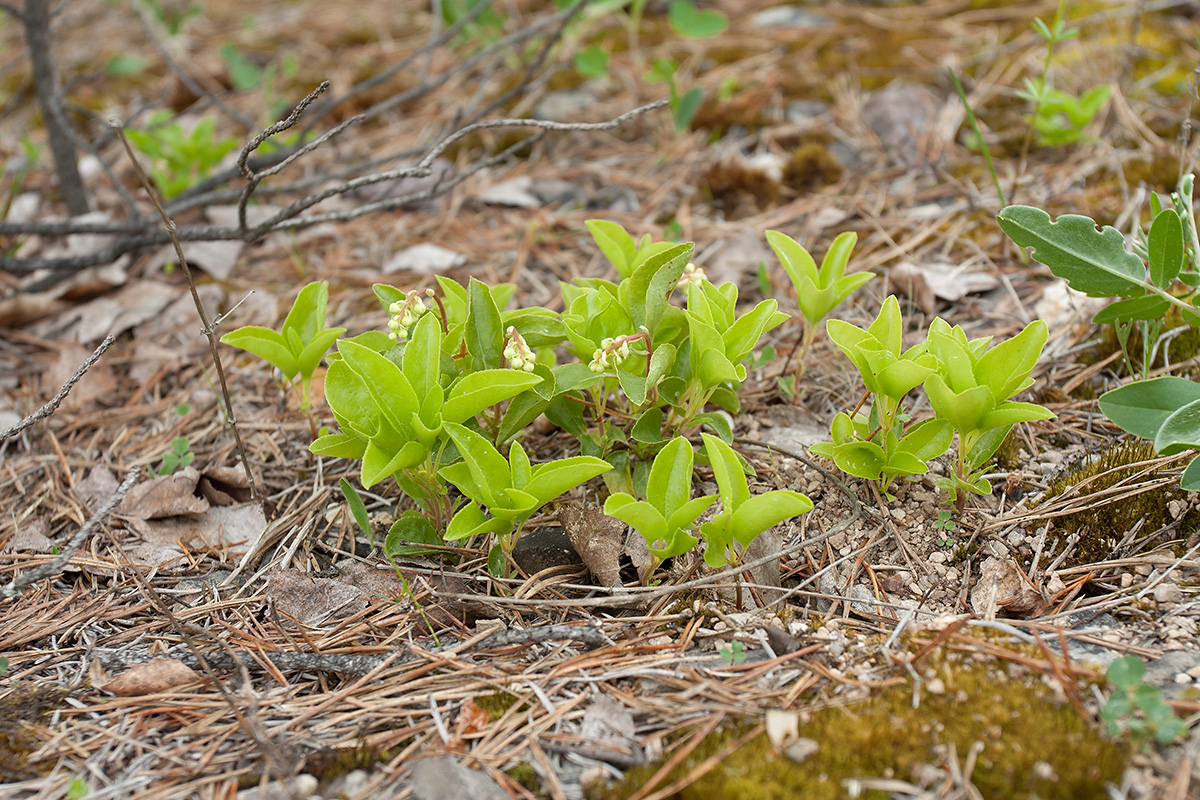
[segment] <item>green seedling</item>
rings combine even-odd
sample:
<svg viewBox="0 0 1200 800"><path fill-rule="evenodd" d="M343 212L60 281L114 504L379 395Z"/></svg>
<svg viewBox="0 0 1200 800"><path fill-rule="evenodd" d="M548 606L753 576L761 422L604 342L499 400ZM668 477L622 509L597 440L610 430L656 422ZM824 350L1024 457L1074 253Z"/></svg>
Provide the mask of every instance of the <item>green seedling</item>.
<svg viewBox="0 0 1200 800"><path fill-rule="evenodd" d="M934 318L928 333L928 350L938 361L938 370L925 380L925 389L939 419L948 422L958 435L958 448L953 477L935 482L946 490L961 511L967 492L985 495L991 494L991 485L983 475L983 469L1016 423L1054 418L1054 414L1042 406L1008 399L1032 385L1030 376L1048 336L1046 322L1037 319L1014 337L989 349L991 337L969 340L960 325L952 327L940 318Z"/></svg>
<svg viewBox="0 0 1200 800"><path fill-rule="evenodd" d="M675 129L679 132L686 131L690 125L703 100L703 90L699 87L693 87L685 92L681 92L677 82L678 64L671 59L655 59L650 70L645 73L644 80L650 84L664 84L668 87L669 102Z"/></svg>
<svg viewBox="0 0 1200 800"><path fill-rule="evenodd" d="M599 46L591 46L576 52L571 60L577 72L585 78L599 78L608 75L609 59L609 51Z"/></svg>
<svg viewBox="0 0 1200 800"><path fill-rule="evenodd" d="M1152 734L1159 745L1171 744L1187 734L1188 728L1186 722L1176 717L1173 708L1164 700L1160 688L1144 682L1145 664L1135 656L1125 656L1114 660L1109 666L1107 673L1108 679L1116 687L1101 710L1101 717L1105 722L1109 735L1115 736L1128 733L1137 738Z"/></svg>
<svg viewBox="0 0 1200 800"><path fill-rule="evenodd" d="M869 414L836 414L831 426L832 442L812 445L811 452L832 459L843 472L879 482L885 492L895 477L922 474L928 470L928 462L948 450L954 432L946 420L933 419L906 426L901 406L906 395L938 370L937 358L927 352L927 344L922 342L902 351L903 323L898 301L891 295L884 302L875 321L865 330L840 320L829 320L826 326L829 337L858 369L871 400Z"/></svg>
<svg viewBox="0 0 1200 800"><path fill-rule="evenodd" d="M1200 383L1175 376L1164 376L1156 379L1137 381L1101 395L1099 402L1101 412L1122 429L1137 436L1151 440L1159 455L1171 455L1191 449L1200 449ZM1188 491L1200 491L1200 458L1193 458L1181 476L1181 487Z"/></svg>
<svg viewBox="0 0 1200 800"><path fill-rule="evenodd" d="M784 267L796 292L798 305L805 322L798 359L803 374L805 361L821 321L834 309L875 276L871 273L862 272L849 275L845 273L857 236L854 232L845 232L836 237L825 256L819 269L807 250L785 234L770 230L766 232L767 240Z"/></svg>
<svg viewBox="0 0 1200 800"><path fill-rule="evenodd" d="M1084 132L1111 97L1112 89L1108 86L1096 86L1077 96L1042 83L1039 79L1026 79L1024 91L1018 91L1017 96L1034 104L1035 111L1029 118L1029 122L1036 134L1038 144L1044 146L1066 146L1076 144L1085 139Z"/></svg>
<svg viewBox="0 0 1200 800"><path fill-rule="evenodd" d="M160 477L172 474L177 470L188 466L194 461L194 453L190 452L190 443L187 437L179 437L172 440L169 450L163 454L161 464L157 470L150 469L151 477Z"/></svg>
<svg viewBox="0 0 1200 800"><path fill-rule="evenodd" d="M720 12L712 9L697 10L692 0L671 0L668 6L668 20L674 30L681 35L690 38L709 38L723 33L727 28L729 23L728 18Z"/></svg>
<svg viewBox="0 0 1200 800"><path fill-rule="evenodd" d="M703 436L706 454L712 467L719 490L721 510L712 520L701 525L700 531L706 545L704 555L706 563L713 568L741 565L747 548L755 538L781 522L811 511L814 505L806 495L790 490L774 490L754 496L750 494L743 462L732 448L720 439L705 432Z"/></svg>
<svg viewBox="0 0 1200 800"><path fill-rule="evenodd" d="M643 581L648 582L656 568L665 560L689 551L700 541L689 532L699 516L717 500L715 494L691 498L693 474L693 450L686 437L676 437L657 454L650 470L646 491L646 500L638 500L629 494L621 492L610 495L604 506L605 513L627 523L641 534L649 547L652 559L643 576Z"/></svg>
<svg viewBox="0 0 1200 800"><path fill-rule="evenodd" d="M144 129L128 129L126 133L133 147L151 159L150 174L159 190L167 199L171 199L207 177L223 158L238 147L239 141L234 137L216 138L216 120L211 117L200 120L188 134L178 122L166 124L171 112L161 111L150 116Z"/></svg>
<svg viewBox="0 0 1200 800"><path fill-rule="evenodd" d="M507 459L483 436L458 423L446 422L443 426L462 457L461 461L440 469L441 477L456 486L470 501L451 520L445 534L446 541L456 541L485 533L495 534L497 540L488 557L489 570L496 575L508 575L512 551L525 523L537 510L564 493L612 468L605 460L587 456L579 456L533 465L519 442L513 442Z"/></svg>
<svg viewBox="0 0 1200 800"><path fill-rule="evenodd" d="M745 647L741 641L737 640L733 640L728 644L718 649L718 654L721 658L729 661L731 666L739 664L745 661L746 657Z"/></svg>
<svg viewBox="0 0 1200 800"><path fill-rule="evenodd" d="M279 332L261 326L246 326L226 334L221 339L222 343L247 351L263 359L278 369L286 381L292 384L299 375L301 396L301 407L307 414L310 410L311 384L314 372L335 340L345 332L345 328L325 328L328 282L315 282L307 285L299 293Z"/></svg>

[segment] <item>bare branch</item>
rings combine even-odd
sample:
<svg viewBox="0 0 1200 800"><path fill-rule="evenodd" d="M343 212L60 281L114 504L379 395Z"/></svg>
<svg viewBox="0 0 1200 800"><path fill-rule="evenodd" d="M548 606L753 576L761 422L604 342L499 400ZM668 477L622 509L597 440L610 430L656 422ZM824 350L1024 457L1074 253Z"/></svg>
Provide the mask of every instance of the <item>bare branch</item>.
<svg viewBox="0 0 1200 800"><path fill-rule="evenodd" d="M34 413L26 417L12 427L0 432L0 442L7 440L34 424L51 416L78 382L103 354L116 341L110 333L97 348L80 366L72 376L54 397Z"/></svg>
<svg viewBox="0 0 1200 800"><path fill-rule="evenodd" d="M4 11L18 20L23 23L25 22L25 16L21 10L7 3L0 2L0 11Z"/></svg>

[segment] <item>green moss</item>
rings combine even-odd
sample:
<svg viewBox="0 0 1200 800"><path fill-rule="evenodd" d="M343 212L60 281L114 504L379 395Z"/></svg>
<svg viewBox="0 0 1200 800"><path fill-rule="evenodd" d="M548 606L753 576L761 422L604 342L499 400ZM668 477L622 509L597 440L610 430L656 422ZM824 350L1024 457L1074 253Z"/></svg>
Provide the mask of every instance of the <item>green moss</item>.
<svg viewBox="0 0 1200 800"><path fill-rule="evenodd" d="M479 695L474 698L475 703L488 714L488 722L494 722L501 718L517 701L517 696L511 693L503 691L499 691L494 693L485 695ZM528 704L523 704L522 709L526 708Z"/></svg>
<svg viewBox="0 0 1200 800"><path fill-rule="evenodd" d="M534 794L542 794L542 786L540 778L535 768L531 765L527 763L521 763L505 771L511 778Z"/></svg>
<svg viewBox="0 0 1200 800"><path fill-rule="evenodd" d="M810 191L838 181L843 174L843 166L836 156L830 151L823 141L809 141L802 144L794 150L791 157L783 167L783 184L796 192Z"/></svg>
<svg viewBox="0 0 1200 800"><path fill-rule="evenodd" d="M0 782L11 783L33 779L50 771L54 765L53 761L30 762L29 756L41 749L44 741L38 732L41 728L40 724L57 708L61 707L67 692L57 688L19 685L0 700Z"/></svg>
<svg viewBox="0 0 1200 800"><path fill-rule="evenodd" d="M1151 534L1171 521L1168 505L1171 500L1186 500L1186 494L1172 481L1161 487L1118 500L1098 499L1083 510L1056 518L1052 536L1048 538L1045 554L1053 559L1066 545L1067 538L1076 533L1079 537L1071 554L1064 562L1064 566L1084 565L1113 558L1115 548L1125 534L1141 520L1140 536ZM1073 486L1088 481L1080 490L1080 498L1105 490L1144 470L1137 464L1157 457L1152 444L1142 439L1115 444L1101 451L1099 455L1066 470L1052 480L1042 504L1060 496ZM1183 539L1200 526L1200 515L1190 511L1178 529L1168 535L1175 539ZM1148 540L1139 549L1144 550L1156 543ZM1139 480L1155 477L1161 473L1153 473Z"/></svg>
<svg viewBox="0 0 1200 800"><path fill-rule="evenodd" d="M330 781L356 770L367 770L379 763L390 760L397 751L375 747L363 740L353 747L345 748L330 748L307 755L305 770L322 781ZM246 787L257 785L258 775L249 775L253 780Z"/></svg>
<svg viewBox="0 0 1200 800"><path fill-rule="evenodd" d="M983 744L971 780L982 796L994 800L1058 797L1105 797L1105 784L1118 782L1129 753L1123 746L1105 739L1080 718L1071 706L1060 701L1037 674L1010 675L1011 667L996 663L982 664L953 653L936 656L929 662L946 687L940 695L922 691L918 708L914 708L914 688L908 683L878 692L858 705L816 711L800 729L800 735L820 744L817 753L800 764L775 751L763 734L720 760L719 765L670 797L678 800L734 798L741 800L821 800L847 797L847 780L886 777L915 782L914 770L929 763L946 773L951 743L960 768L974 744ZM747 729L731 728L714 733L658 784L660 788L692 772L700 763L726 749ZM614 800L632 795L661 765L655 764L631 770L622 781L609 787L587 787L588 800ZM887 797L882 792L868 791L861 797Z"/></svg>

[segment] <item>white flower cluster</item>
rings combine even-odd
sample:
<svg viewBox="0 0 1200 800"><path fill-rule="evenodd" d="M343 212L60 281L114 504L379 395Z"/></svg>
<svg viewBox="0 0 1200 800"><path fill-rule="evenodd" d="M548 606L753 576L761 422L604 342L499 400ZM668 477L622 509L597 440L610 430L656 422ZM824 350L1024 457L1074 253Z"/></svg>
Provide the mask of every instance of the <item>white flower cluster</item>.
<svg viewBox="0 0 1200 800"><path fill-rule="evenodd" d="M511 368L528 372L533 372L535 365L535 355L519 332L511 325L507 330L508 343L502 352Z"/></svg>
<svg viewBox="0 0 1200 800"><path fill-rule="evenodd" d="M422 293L414 290L408 293L405 301L395 301L389 307L388 338L394 341L403 342L407 339L409 329L428 309L419 295L432 296L432 290L426 290Z"/></svg>
<svg viewBox="0 0 1200 800"><path fill-rule="evenodd" d="M589 367L593 372L602 373L616 367L630 354L630 342L623 337L623 341L617 347L613 347L616 340L610 337L602 339L601 346L594 353Z"/></svg>
<svg viewBox="0 0 1200 800"><path fill-rule="evenodd" d="M689 262L685 268L684 272L677 283L677 288L684 289L691 283L698 283L706 278L704 270L693 262Z"/></svg>

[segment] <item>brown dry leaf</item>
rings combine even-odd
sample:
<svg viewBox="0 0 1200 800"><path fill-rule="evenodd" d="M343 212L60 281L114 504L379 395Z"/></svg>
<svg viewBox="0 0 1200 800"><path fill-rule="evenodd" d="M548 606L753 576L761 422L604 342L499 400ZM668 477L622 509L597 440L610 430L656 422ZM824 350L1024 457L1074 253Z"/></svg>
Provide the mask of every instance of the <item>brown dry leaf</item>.
<svg viewBox="0 0 1200 800"><path fill-rule="evenodd" d="M52 316L56 317L71 307L71 304L47 293L24 294L18 293L0 300L0 327L13 328L20 328L32 323Z"/></svg>
<svg viewBox="0 0 1200 800"><path fill-rule="evenodd" d="M119 697L137 697L170 691L184 685L200 682L202 678L197 672L181 662L163 657L133 667L108 680L97 671L92 674L92 685L99 689Z"/></svg>
<svg viewBox="0 0 1200 800"><path fill-rule="evenodd" d="M80 499L90 512L94 512L108 500L116 491L119 484L113 472L103 465L97 465L90 471L86 477L75 485L75 494Z"/></svg>
<svg viewBox="0 0 1200 800"><path fill-rule="evenodd" d="M93 344L108 334L118 335L160 315L167 306L179 296L180 288L156 280L142 280L124 286L116 292L95 299L75 309L80 319L69 331L73 338L83 344ZM53 319L46 321L56 328L61 325L61 321Z"/></svg>
<svg viewBox="0 0 1200 800"><path fill-rule="evenodd" d="M455 733L460 738L475 734L484 729L489 721L489 713L478 705L473 698L467 698L461 705L455 724Z"/></svg>
<svg viewBox="0 0 1200 800"><path fill-rule="evenodd" d="M602 742L616 744L631 748L635 740L635 725L631 712L618 700L607 695L601 695L586 709L580 728L580 737L589 742Z"/></svg>
<svg viewBox="0 0 1200 800"><path fill-rule="evenodd" d="M147 544L173 544L178 543L191 548L209 548L225 551L231 556L240 556L254 547L267 525L262 509L254 503L232 506L210 507L201 515L188 514L158 519L144 520L133 517L128 520L129 526L139 534Z"/></svg>
<svg viewBox="0 0 1200 800"><path fill-rule="evenodd" d="M111 398L117 394L118 385L116 377L107 359L102 359L90 368L83 379L78 382L61 406L61 410L77 410L82 409L103 398ZM48 396L53 394L73 377L81 365L92 354L92 348L88 348L72 343L61 346L57 357L43 376L43 384Z"/></svg>
<svg viewBox="0 0 1200 800"><path fill-rule="evenodd" d="M268 600L276 610L306 626L316 626L332 619L349 616L368 604L358 588L334 579L316 578L302 570L290 569L276 569L269 573L265 593Z"/></svg>
<svg viewBox="0 0 1200 800"><path fill-rule="evenodd" d="M201 474L190 465L167 476L158 477L134 487L124 499L117 510L120 515L134 519L147 520L169 517L185 514L202 514L209 509L209 502L195 495L195 490Z"/></svg>
<svg viewBox="0 0 1200 800"><path fill-rule="evenodd" d="M558 517L572 545L599 585L606 586L620 586L620 559L624 549L625 524L616 519L605 515L600 507L587 507L564 503L558 512Z"/></svg>
<svg viewBox="0 0 1200 800"><path fill-rule="evenodd" d="M936 302L934 294L923 271L916 265L911 262L900 262L889 271L887 276L889 284L894 290L912 300L927 317L936 313Z"/></svg>
<svg viewBox="0 0 1200 800"><path fill-rule="evenodd" d="M497 612L483 602L460 601L441 597L443 593L456 594L466 594L471 591L465 581L452 570L444 568L434 572L412 570L406 577L409 581L408 588L419 594L424 594L424 587L427 583L432 590L432 597L422 599L424 613L434 625L449 627L472 626L477 620L497 618ZM358 588L367 598L391 600L406 593L405 581L391 569L377 569L365 563L355 562L339 569L339 579Z"/></svg>
<svg viewBox="0 0 1200 800"><path fill-rule="evenodd" d="M211 276L220 280L228 279L242 250L243 243L235 240L220 240L218 241L188 241L182 243L183 252L190 268L199 269ZM178 262L178 257L173 244L168 244L156 251L148 260L146 268L148 273L154 272L164 268L167 263L174 264Z"/></svg>
<svg viewBox="0 0 1200 800"><path fill-rule="evenodd" d="M202 474L198 486L201 496L214 506L226 506L238 503L248 503L252 498L249 482L244 469L239 465L235 467L218 466L205 470Z"/></svg>
<svg viewBox="0 0 1200 800"><path fill-rule="evenodd" d="M52 543L48 537L49 525L45 518L39 516L20 523L15 533L5 544L2 551L6 553L21 552L32 552L47 553L51 551Z"/></svg>

